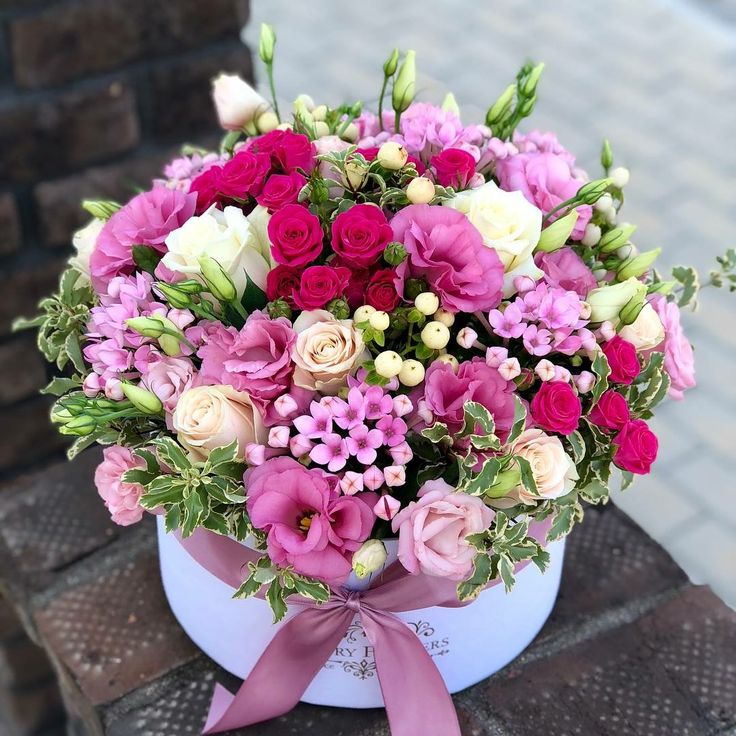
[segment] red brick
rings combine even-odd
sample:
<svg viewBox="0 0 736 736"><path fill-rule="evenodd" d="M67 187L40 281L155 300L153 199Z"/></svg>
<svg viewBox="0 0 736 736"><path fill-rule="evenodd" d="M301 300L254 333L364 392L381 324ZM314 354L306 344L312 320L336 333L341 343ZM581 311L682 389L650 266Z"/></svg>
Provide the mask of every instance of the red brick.
<svg viewBox="0 0 736 736"><path fill-rule="evenodd" d="M0 195L0 255L6 255L14 252L19 249L21 240L21 229L15 200L12 194L5 193Z"/></svg>
<svg viewBox="0 0 736 736"><path fill-rule="evenodd" d="M0 405L9 404L34 395L46 384L46 378L45 361L37 349L34 338L29 335L0 345Z"/></svg>

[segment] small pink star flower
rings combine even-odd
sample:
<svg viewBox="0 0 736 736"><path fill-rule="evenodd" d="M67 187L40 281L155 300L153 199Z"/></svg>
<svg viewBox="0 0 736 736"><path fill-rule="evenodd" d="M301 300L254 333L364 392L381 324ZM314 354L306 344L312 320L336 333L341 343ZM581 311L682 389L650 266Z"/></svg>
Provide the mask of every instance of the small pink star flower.
<svg viewBox="0 0 736 736"><path fill-rule="evenodd" d="M374 465L371 465L363 474L363 480L365 487L371 490L375 490L381 487L384 482L384 476L381 470Z"/></svg>
<svg viewBox="0 0 736 736"><path fill-rule="evenodd" d="M387 521L391 521L399 510L401 505L397 499L389 495L383 495L375 505L373 510L377 517Z"/></svg>
<svg viewBox="0 0 736 736"><path fill-rule="evenodd" d="M330 472L336 472L343 469L349 457L346 440L336 433L328 433L323 436L322 443L315 446L309 453L310 458L316 463L322 465L326 465Z"/></svg>
<svg viewBox="0 0 736 736"><path fill-rule="evenodd" d="M351 388L348 394L347 401L341 401L333 406L333 415L335 423L341 428L345 430L351 430L361 424L365 417L365 401L363 396L359 389L355 388Z"/></svg>
<svg viewBox="0 0 736 736"><path fill-rule="evenodd" d="M406 481L405 468L404 466L396 465L384 467L383 474L385 478L386 486L393 487L404 485Z"/></svg>
<svg viewBox="0 0 736 736"><path fill-rule="evenodd" d="M355 457L362 464L367 466L372 464L376 460L377 454L376 450L384 444L384 434L378 429L369 429L365 424L361 424L350 430L349 434L350 436L346 439L348 452Z"/></svg>
<svg viewBox="0 0 736 736"><path fill-rule="evenodd" d="M346 471L340 481L340 486L344 495L354 495L357 493L362 491L364 487L363 478L363 474L352 471Z"/></svg>

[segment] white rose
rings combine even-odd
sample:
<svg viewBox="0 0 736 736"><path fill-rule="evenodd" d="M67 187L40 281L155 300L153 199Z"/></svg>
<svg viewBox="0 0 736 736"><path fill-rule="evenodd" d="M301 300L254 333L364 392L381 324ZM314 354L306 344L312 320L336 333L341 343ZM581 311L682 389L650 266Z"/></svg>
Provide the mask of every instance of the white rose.
<svg viewBox="0 0 736 736"><path fill-rule="evenodd" d="M634 345L637 350L644 351L652 349L659 345L665 339L665 332L662 322L655 309L648 302L642 309L636 319L632 324L624 326L619 333L620 337Z"/></svg>
<svg viewBox="0 0 736 736"><path fill-rule="evenodd" d="M520 191L508 192L500 189L494 182L488 182L481 186L459 193L444 204L464 213L481 234L485 245L495 250L504 265L505 271L511 271L530 259L540 237L543 212L526 200Z"/></svg>
<svg viewBox="0 0 736 736"><path fill-rule="evenodd" d="M165 240L168 250L162 260L164 265L174 271L201 280L199 257L206 254L216 260L233 281L240 297L244 292L249 279L265 292L267 275L270 269L270 261L264 257L250 222L239 208L230 206L221 211L214 206L201 215L190 218L183 226L171 232Z"/></svg>
<svg viewBox="0 0 736 736"><path fill-rule="evenodd" d="M83 276L78 280L78 285L82 285L90 282L90 258L96 244L97 239L105 224L104 220L97 218L93 218L86 226L75 232L72 238L72 242L75 249L75 253L69 260L69 265L79 272Z"/></svg>
<svg viewBox="0 0 736 736"><path fill-rule="evenodd" d="M524 276L531 278L535 282L539 280L544 276L544 272L537 267L532 256L521 262L512 269L505 271L503 285L503 297L507 299L516 294L518 290L514 282L517 277Z"/></svg>
<svg viewBox="0 0 736 736"><path fill-rule="evenodd" d="M539 429L528 429L521 434L514 446L513 453L527 460L530 464L539 496L551 499L560 497L568 493L573 489L578 477L577 469L572 459L567 455L559 437L548 435ZM514 493L521 502L532 504L539 500L527 492L523 485L518 485Z"/></svg>
<svg viewBox="0 0 736 736"><path fill-rule="evenodd" d="M271 249L271 243L268 234L268 226L271 216L267 208L261 205L257 205L246 217L250 225L254 239L253 244L258 251L268 263L270 269L277 265L272 256Z"/></svg>
<svg viewBox="0 0 736 736"><path fill-rule="evenodd" d="M268 109L268 103L252 86L236 75L221 74L212 82L212 94L221 128L228 130L237 130L242 128Z"/></svg>
<svg viewBox="0 0 736 736"><path fill-rule="evenodd" d="M361 331L354 328L353 320L339 320L325 310L303 311L295 321L293 326L298 335L292 356L296 366L294 374L294 384L329 395L336 395L342 387L347 386L347 376L356 370L362 362L368 359Z"/></svg>
<svg viewBox="0 0 736 736"><path fill-rule="evenodd" d="M199 461L205 460L211 450L238 441L238 457L243 458L247 443L265 444L268 435L259 412L252 402L248 393L239 391L228 385L216 385L190 388L182 393L172 416L172 426L181 444Z"/></svg>

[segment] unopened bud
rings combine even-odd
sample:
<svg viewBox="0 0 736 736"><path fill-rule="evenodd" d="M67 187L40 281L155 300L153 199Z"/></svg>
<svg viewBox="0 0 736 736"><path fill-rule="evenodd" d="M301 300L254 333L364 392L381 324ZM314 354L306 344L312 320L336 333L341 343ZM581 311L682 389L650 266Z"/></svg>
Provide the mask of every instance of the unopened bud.
<svg viewBox="0 0 736 736"><path fill-rule="evenodd" d="M377 156L377 160L382 167L389 170L399 170L405 165L408 159L408 152L402 145L396 142L388 141L390 142L383 143L379 149Z"/></svg>
<svg viewBox="0 0 736 736"><path fill-rule="evenodd" d="M623 308L619 314L619 324L622 326L630 325L635 322L642 310L646 302L635 297L630 300Z"/></svg>
<svg viewBox="0 0 736 736"><path fill-rule="evenodd" d="M338 319L348 319L350 316L350 309L346 300L341 298L337 298L332 300L326 305L326 309Z"/></svg>
<svg viewBox="0 0 736 736"><path fill-rule="evenodd" d="M576 199L583 204L594 205L606 192L612 182L610 178L603 178L588 182L581 187L577 192Z"/></svg>
<svg viewBox="0 0 736 736"><path fill-rule="evenodd" d="M450 112L459 117L460 115L460 110L458 104L454 95L452 92L448 92L443 101L441 106L443 111Z"/></svg>
<svg viewBox="0 0 736 736"><path fill-rule="evenodd" d="M207 255L202 255L198 260L202 277L214 297L219 301L223 303L229 303L234 301L237 297L237 291L231 277L227 274L219 263L213 258Z"/></svg>
<svg viewBox="0 0 736 736"><path fill-rule="evenodd" d="M604 139L601 152L601 164L605 172L608 174L610 169L613 164L613 156L612 149L610 143L608 139Z"/></svg>
<svg viewBox="0 0 736 736"><path fill-rule="evenodd" d="M637 228L637 225L622 225L622 226L614 228L600 238L598 250L602 253L611 253L616 251L623 245L627 243Z"/></svg>
<svg viewBox="0 0 736 736"><path fill-rule="evenodd" d="M493 104L486 113L485 123L490 127L502 121L506 116L510 110L517 89L515 84L511 84L506 89Z"/></svg>
<svg viewBox="0 0 736 736"><path fill-rule="evenodd" d="M359 578L363 578L381 569L385 564L387 557L387 553L384 543L377 539L371 539L367 541L353 554L352 563L353 570Z"/></svg>
<svg viewBox="0 0 736 736"><path fill-rule="evenodd" d="M526 80L525 80L521 89L522 93L527 97L533 97L540 78L545 66L544 63L540 63L534 67Z"/></svg>
<svg viewBox="0 0 736 736"><path fill-rule="evenodd" d="M97 422L93 417L85 415L79 415L64 423L59 429L60 434L83 437L90 435L97 428Z"/></svg>
<svg viewBox="0 0 736 736"><path fill-rule="evenodd" d="M266 23L262 23L260 31L259 50L259 55L264 64L268 65L272 64L273 60L275 43L276 43L276 36L272 26Z"/></svg>
<svg viewBox="0 0 736 736"><path fill-rule="evenodd" d="M279 298L270 302L265 306L270 317L273 319L280 317L285 317L290 320L292 314L292 310L291 308L284 298Z"/></svg>
<svg viewBox="0 0 736 736"><path fill-rule="evenodd" d="M395 111L402 112L406 110L413 100L415 94L416 76L416 71L415 50L409 50L406 53L393 85L392 96L392 104Z"/></svg>
<svg viewBox="0 0 736 736"><path fill-rule="evenodd" d="M163 406L159 398L150 391L135 385L127 383L122 383L122 390L125 396L137 408L144 413L152 415L160 414L163 410Z"/></svg>
<svg viewBox="0 0 736 736"><path fill-rule="evenodd" d="M391 77L396 71L398 64L399 57L400 53L398 48L394 48L390 55L383 65L383 72L386 77Z"/></svg>
<svg viewBox="0 0 736 736"><path fill-rule="evenodd" d="M504 471L499 472L493 484L488 489L485 494L488 498L501 498L507 495L517 487L521 482L521 474L518 468L515 466Z"/></svg>
<svg viewBox="0 0 736 736"><path fill-rule="evenodd" d="M637 278L647 272L655 261L661 252L661 248L657 248L652 250L641 253L625 261L617 272L617 280L624 281L632 277Z"/></svg>
<svg viewBox="0 0 736 736"><path fill-rule="evenodd" d="M82 203L82 208L94 217L103 220L107 220L116 212L121 208L120 204L111 200L84 200Z"/></svg>
<svg viewBox="0 0 736 736"><path fill-rule="evenodd" d="M352 191L356 192L360 190L366 181L367 175L367 170L365 165L355 160L348 160L345 164L342 178L345 185Z"/></svg>
<svg viewBox="0 0 736 736"><path fill-rule="evenodd" d="M430 179L420 176L411 180L406 189L406 194L411 204L427 204L431 202L435 195L435 185Z"/></svg>
<svg viewBox="0 0 736 736"><path fill-rule="evenodd" d="M276 129L279 124L279 120L274 111L267 111L258 116L255 122L258 133L263 134L270 132Z"/></svg>
<svg viewBox="0 0 736 736"><path fill-rule="evenodd" d="M629 183L630 177L630 173L628 169L624 167L618 167L609 172L614 186L620 189L624 187Z"/></svg>
<svg viewBox="0 0 736 736"><path fill-rule="evenodd" d="M391 242L386 247L383 254L383 258L389 265L396 266L400 265L407 257L407 251L403 244L399 242Z"/></svg>
<svg viewBox="0 0 736 736"><path fill-rule="evenodd" d="M592 247L598 244L601 238L601 227L592 223L587 223L583 236L581 240L582 245L589 247Z"/></svg>
<svg viewBox="0 0 736 736"><path fill-rule="evenodd" d="M566 244L575 226L579 216L577 211L574 208L563 217L559 218L542 230L538 243L535 250L545 252L552 252L561 248Z"/></svg>
<svg viewBox="0 0 736 736"><path fill-rule="evenodd" d="M178 309L187 309L192 305L192 301L191 297L180 289L178 285L162 283L156 283L155 290L160 293L171 307Z"/></svg>

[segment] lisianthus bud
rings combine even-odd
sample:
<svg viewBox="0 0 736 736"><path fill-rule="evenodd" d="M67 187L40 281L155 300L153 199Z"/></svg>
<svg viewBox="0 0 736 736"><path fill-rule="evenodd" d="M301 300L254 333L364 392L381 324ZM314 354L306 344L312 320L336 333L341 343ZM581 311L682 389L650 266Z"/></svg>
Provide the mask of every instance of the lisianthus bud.
<svg viewBox="0 0 736 736"><path fill-rule="evenodd" d="M545 66L544 63L539 63L534 67L524 83L521 90L526 97L533 97L540 78Z"/></svg>
<svg viewBox="0 0 736 736"><path fill-rule="evenodd" d="M95 218L102 220L107 220L116 212L121 208L120 204L111 200L84 200L82 203L82 208Z"/></svg>
<svg viewBox="0 0 736 736"><path fill-rule="evenodd" d="M425 374L424 366L419 361L412 359L406 359L403 363L400 371L398 377L401 384L408 387L413 387L418 385L424 380Z"/></svg>
<svg viewBox="0 0 736 736"><path fill-rule="evenodd" d="M604 139L601 152L601 164L604 170L608 173L613 164L613 156L612 149L610 143L608 139Z"/></svg>
<svg viewBox="0 0 736 736"><path fill-rule="evenodd" d="M634 324L641 313L645 304L645 302L637 297L633 297L621 310L619 316L619 323L625 326Z"/></svg>
<svg viewBox="0 0 736 736"><path fill-rule="evenodd" d="M396 242L391 242L386 247L383 254L384 260L389 264L395 266L399 265L406 259L407 253L406 249L402 243Z"/></svg>
<svg viewBox="0 0 736 736"><path fill-rule="evenodd" d="M432 201L435 195L435 185L430 179L420 176L411 180L406 189L406 193L407 197L412 204L427 204Z"/></svg>
<svg viewBox="0 0 736 736"><path fill-rule="evenodd" d="M157 317L141 317L131 318L126 320L126 325L142 336L156 339L162 335L167 328L177 330L175 325L165 318L156 316Z"/></svg>
<svg viewBox="0 0 736 736"><path fill-rule="evenodd" d="M150 391L135 385L127 383L122 383L122 390L125 396L137 408L144 413L152 415L160 414L163 409L163 405L157 396Z"/></svg>
<svg viewBox="0 0 736 736"><path fill-rule="evenodd" d="M437 321L431 321L426 324L422 330L421 335L422 342L428 347L435 350L439 350L445 348L449 342L450 338L450 331L445 325Z"/></svg>
<svg viewBox="0 0 736 736"><path fill-rule="evenodd" d="M583 204L593 205L605 194L608 188L612 183L610 178L604 178L588 182L581 187L577 192L576 199Z"/></svg>
<svg viewBox="0 0 736 736"><path fill-rule="evenodd" d="M166 300L171 307L179 309L185 309L191 306L192 302L191 297L187 294L181 291L176 285L161 283L156 283L156 289Z"/></svg>
<svg viewBox="0 0 736 736"><path fill-rule="evenodd" d="M400 373L403 364L403 360L399 354L394 351L388 350L380 353L376 356L374 364L377 374L385 378L392 378L396 376Z"/></svg>
<svg viewBox="0 0 736 736"><path fill-rule="evenodd" d="M335 298L326 305L326 309L338 319L348 319L350 315L350 309L346 300L341 298Z"/></svg>
<svg viewBox="0 0 736 736"><path fill-rule="evenodd" d="M63 424L59 429L60 434L83 437L90 434L97 428L97 422L93 417L85 415L78 415Z"/></svg>
<svg viewBox="0 0 736 736"><path fill-rule="evenodd" d="M623 188L629 183L630 177L630 173L628 169L624 167L618 167L609 172L614 185L618 188Z"/></svg>
<svg viewBox="0 0 736 736"><path fill-rule="evenodd" d="M506 116L510 110L513 100L517 90L516 85L511 83L487 111L485 121L487 126L492 127L502 121Z"/></svg>
<svg viewBox="0 0 736 736"><path fill-rule="evenodd" d="M633 344L636 349L640 351L650 350L658 346L665 339L665 331L661 320L657 312L650 303L645 303L633 323L625 325L619 332L621 338Z"/></svg>
<svg viewBox="0 0 736 736"><path fill-rule="evenodd" d="M454 95L452 92L448 92L445 97L443 101L441 106L444 111L450 112L459 117L460 115L460 110L458 104Z"/></svg>
<svg viewBox="0 0 736 736"><path fill-rule="evenodd" d="M385 545L379 539L372 539L365 542L354 554L352 560L352 566L355 573L359 578L363 578L374 572L380 570L385 564L387 557Z"/></svg>
<svg viewBox="0 0 736 736"><path fill-rule="evenodd" d="M386 169L391 170L399 170L405 165L408 159L408 152L402 145L396 142L389 141L382 144L378 151L377 158L380 165Z"/></svg>
<svg viewBox="0 0 736 736"><path fill-rule="evenodd" d="M657 248L652 250L641 253L625 261L617 272L617 278L620 282L633 277L638 277L647 272L661 252L661 248Z"/></svg>
<svg viewBox="0 0 736 736"><path fill-rule="evenodd" d="M202 277L213 296L221 302L226 303L234 301L237 297L237 291L232 280L217 261L208 255L201 255L198 260Z"/></svg>
<svg viewBox="0 0 736 736"><path fill-rule="evenodd" d="M392 96L392 104L395 111L402 112L408 108L412 101L415 94L416 72L415 50L409 50L406 53L393 85Z"/></svg>
<svg viewBox="0 0 736 736"><path fill-rule="evenodd" d="M521 474L518 468L515 466L504 471L499 472L494 482L485 493L486 496L493 499L497 498L501 498L507 495L517 487L521 481Z"/></svg>
<svg viewBox="0 0 736 736"><path fill-rule="evenodd" d="M256 122L256 126L258 133L263 134L270 132L276 129L279 124L279 120L274 111L267 111L258 116Z"/></svg>
<svg viewBox="0 0 736 736"><path fill-rule="evenodd" d="M275 319L279 317L285 317L290 320L292 315L292 310L291 308L284 298L279 298L270 302L266 306L267 312L272 319Z"/></svg>
<svg viewBox="0 0 736 736"><path fill-rule="evenodd" d="M627 242L633 234L637 228L636 225L622 225L611 230L601 237L599 241L599 249L601 253L612 253Z"/></svg>
<svg viewBox="0 0 736 736"><path fill-rule="evenodd" d="M236 75L221 74L213 82L213 97L220 125L227 130L238 130L254 120L268 108L268 103L252 86Z"/></svg>
<svg viewBox="0 0 736 736"><path fill-rule="evenodd" d="M389 328L390 322L390 317L385 311L377 310L372 313L369 317L369 323L372 328L379 331L383 331Z"/></svg>
<svg viewBox="0 0 736 736"><path fill-rule="evenodd" d="M376 312L375 308L370 305L362 305L356 309L353 318L354 323L359 324L368 321L372 313Z"/></svg>
<svg viewBox="0 0 736 736"><path fill-rule="evenodd" d="M433 292L421 292L414 300L414 304L418 311L427 316L435 314L439 308L439 298Z"/></svg>
<svg viewBox="0 0 736 736"><path fill-rule="evenodd" d="M574 228L579 216L577 210L573 209L563 217L556 220L552 223L542 230L538 243L535 250L545 252L552 252L561 248L566 244Z"/></svg>
<svg viewBox="0 0 736 736"><path fill-rule="evenodd" d="M595 323L606 321L616 322L622 308L634 300L643 303L647 291L646 286L635 278L629 278L623 282L599 287L590 291L586 298L591 308L590 320Z"/></svg>
<svg viewBox="0 0 736 736"><path fill-rule="evenodd" d="M384 75L387 77L391 77L396 71L398 64L399 57L400 53L398 48L394 48L387 60L384 62L383 69Z"/></svg>
<svg viewBox="0 0 736 736"><path fill-rule="evenodd" d="M268 65L272 64L273 60L275 43L276 43L276 36L272 26L266 23L262 23L260 31L259 50L259 55L264 64Z"/></svg>

